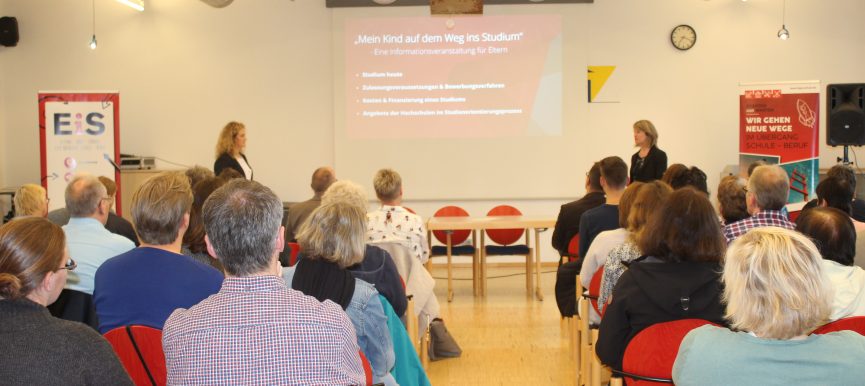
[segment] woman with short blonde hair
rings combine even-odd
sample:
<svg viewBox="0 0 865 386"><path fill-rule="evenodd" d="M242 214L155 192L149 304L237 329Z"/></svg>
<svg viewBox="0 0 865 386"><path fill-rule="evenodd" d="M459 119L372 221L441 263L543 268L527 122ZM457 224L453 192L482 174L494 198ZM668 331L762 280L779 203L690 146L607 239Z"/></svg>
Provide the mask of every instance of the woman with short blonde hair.
<svg viewBox="0 0 865 386"><path fill-rule="evenodd" d="M283 278L291 288L322 301L329 300L340 305L346 312L354 325L360 348L369 360L373 371L373 381L391 385L396 383L389 371L393 368L395 361L392 339L387 326L387 318L377 290L372 284L355 278L347 268L363 261L365 247L366 212L351 202L336 201L324 203L313 211L301 227L297 236L303 255L295 266L283 268Z"/></svg>
<svg viewBox="0 0 865 386"><path fill-rule="evenodd" d="M227 168L233 169L249 180L253 180L253 171L244 153L247 138L245 125L239 122L231 121L222 128L215 150L215 155L217 158L214 164L214 172L217 176L221 175L222 171Z"/></svg>
<svg viewBox="0 0 865 386"><path fill-rule="evenodd" d="M632 157L630 171L630 181L650 182L654 180L661 179L667 168L667 157L666 153L657 147L658 137L658 133L654 125L649 120L639 120L633 124L634 146L640 148Z"/></svg>
<svg viewBox="0 0 865 386"><path fill-rule="evenodd" d="M30 216L47 217L49 200L48 200L46 191L42 186L34 184L23 184L15 193L14 199L15 217L26 216Z"/></svg>
<svg viewBox="0 0 865 386"><path fill-rule="evenodd" d="M836 332L824 335L808 335L828 320L831 311L832 287L824 277L819 250L807 237L794 231L776 227L759 227L736 239L727 250L723 273L724 299L727 304L726 315L733 331L713 326L704 326L691 331L682 342L673 370L673 379L677 385L784 384L861 384L865 376L865 367L861 366L861 359L865 354L865 337L851 331Z"/></svg>

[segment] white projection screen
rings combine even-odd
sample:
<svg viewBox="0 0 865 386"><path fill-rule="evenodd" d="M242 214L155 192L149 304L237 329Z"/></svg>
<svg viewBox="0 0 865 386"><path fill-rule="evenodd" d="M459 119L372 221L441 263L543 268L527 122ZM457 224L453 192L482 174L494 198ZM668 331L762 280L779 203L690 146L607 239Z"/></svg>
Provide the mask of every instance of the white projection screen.
<svg viewBox="0 0 865 386"><path fill-rule="evenodd" d="M451 17L429 16L425 7L402 7L394 11L350 9L335 9L333 13L335 164L339 179L350 179L370 188L375 171L386 166L397 170L403 176L406 197L417 199L499 199L572 197L579 189L591 160L578 161L576 146L577 93L585 93L585 61L573 60L565 72L563 18L558 14L493 14Z"/></svg>

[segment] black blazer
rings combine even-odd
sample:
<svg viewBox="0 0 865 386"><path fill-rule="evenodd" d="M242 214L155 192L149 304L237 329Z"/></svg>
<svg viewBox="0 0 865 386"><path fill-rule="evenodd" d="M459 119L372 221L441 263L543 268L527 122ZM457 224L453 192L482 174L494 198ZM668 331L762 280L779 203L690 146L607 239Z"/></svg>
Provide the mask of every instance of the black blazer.
<svg viewBox="0 0 865 386"><path fill-rule="evenodd" d="M667 156L665 152L661 150L656 146L652 146L649 151L646 157L640 162L639 151L634 154L631 159L630 174L630 182L640 181L641 182L649 182L660 179L663 175L667 168Z"/></svg>
<svg viewBox="0 0 865 386"><path fill-rule="evenodd" d="M214 164L214 172L217 176L221 173L223 169L230 168L234 169L246 178L253 180L252 176L246 176L242 168L237 160L227 153L222 153L217 159ZM240 156L246 161L252 171L252 168L244 154L240 152ZM254 174L254 172L250 174Z"/></svg>

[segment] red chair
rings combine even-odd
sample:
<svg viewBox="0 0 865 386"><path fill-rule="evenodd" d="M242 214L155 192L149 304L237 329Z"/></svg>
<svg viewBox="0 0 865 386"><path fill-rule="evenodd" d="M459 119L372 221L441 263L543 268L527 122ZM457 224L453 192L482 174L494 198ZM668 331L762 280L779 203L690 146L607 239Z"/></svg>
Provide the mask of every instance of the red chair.
<svg viewBox="0 0 865 386"><path fill-rule="evenodd" d="M359 354L362 364L366 380L366 385L371 386L373 385L373 375L372 371L371 366L367 358L362 351L359 351Z"/></svg>
<svg viewBox="0 0 865 386"><path fill-rule="evenodd" d="M568 245L568 254L567 256L569 261L573 262L579 260L580 256L579 255L579 245L580 239L579 234L575 234L573 238L570 241Z"/></svg>
<svg viewBox="0 0 865 386"><path fill-rule="evenodd" d="M797 219L801 213L801 210L797 210L799 211L793 211L788 213L788 217L791 222L795 223Z"/></svg>
<svg viewBox="0 0 865 386"><path fill-rule="evenodd" d="M623 371L613 370L614 376L625 377L629 386L645 386L665 384L672 384L672 369L681 343L684 338L691 330L707 324L717 325L706 320L698 319L682 319L653 325L638 333L630 342L625 351L623 359ZM614 378L615 382L611 382L611 385L621 385L621 378Z"/></svg>
<svg viewBox="0 0 865 386"><path fill-rule="evenodd" d="M112 346L120 361L129 375L136 385L166 385L167 372L162 345L162 330L138 325L117 327L103 335Z"/></svg>
<svg viewBox="0 0 865 386"><path fill-rule="evenodd" d="M288 264L288 266L292 266L296 264L297 262L297 258L298 254L300 251L300 246L298 243L292 242L287 242L286 247L290 249L289 259Z"/></svg>
<svg viewBox="0 0 865 386"><path fill-rule="evenodd" d="M529 244L528 233L526 229L486 229L485 233L491 240L500 245L485 245L481 258L480 268L482 281L482 292L485 292L486 285L486 257L490 255L501 256L525 256L526 262L526 288L529 293L533 292L532 285L532 249L527 245ZM493 208L487 213L487 216L519 216L523 214L517 208L507 205L501 205ZM525 235L525 244L514 244Z"/></svg>
<svg viewBox="0 0 865 386"><path fill-rule="evenodd" d="M595 311L599 316L603 317L603 313L599 310L598 301L600 293L601 282L602 280L604 267L602 266L597 270L592 277L588 290L588 297L591 301L591 304Z"/></svg>
<svg viewBox="0 0 865 386"><path fill-rule="evenodd" d="M439 230L431 232L436 240L443 245L431 246L431 256L447 256L447 237L449 232L451 237L451 256L472 256L474 293L477 294L478 290L478 260L477 249L474 244L476 240L476 232L468 230L457 230L453 231ZM434 213L433 217L469 217L469 213L461 207L453 206L446 206L439 209ZM472 238L472 245L461 245L467 241L470 235ZM448 260L448 269L451 270L451 262Z"/></svg>
<svg viewBox="0 0 865 386"><path fill-rule="evenodd" d="M846 330L853 331L865 336L865 316L857 316L853 317L844 318L828 323L814 331L812 334L824 334L837 331L842 331Z"/></svg>

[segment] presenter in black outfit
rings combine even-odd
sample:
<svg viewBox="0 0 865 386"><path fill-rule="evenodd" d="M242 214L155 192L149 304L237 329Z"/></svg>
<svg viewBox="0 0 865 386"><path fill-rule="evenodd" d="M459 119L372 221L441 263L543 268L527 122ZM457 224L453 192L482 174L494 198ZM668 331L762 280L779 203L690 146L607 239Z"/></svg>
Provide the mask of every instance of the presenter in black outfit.
<svg viewBox="0 0 865 386"><path fill-rule="evenodd" d="M631 159L630 172L630 182L640 181L645 182L661 179L667 167L667 157L666 153L657 147L658 134L653 124L647 120L640 120L633 124L635 146L641 149L633 155Z"/></svg>
<svg viewBox="0 0 865 386"><path fill-rule="evenodd" d="M233 169L240 173L243 177L249 180L253 180L253 171L249 164L243 151L246 145L246 133L245 126L241 123L233 121L227 124L221 131L218 142L216 146L216 160L214 164L214 172L218 177L222 171L227 168Z"/></svg>

